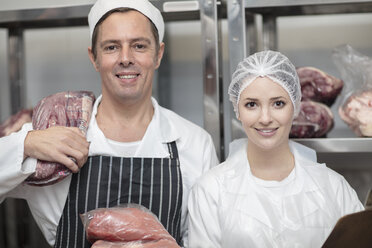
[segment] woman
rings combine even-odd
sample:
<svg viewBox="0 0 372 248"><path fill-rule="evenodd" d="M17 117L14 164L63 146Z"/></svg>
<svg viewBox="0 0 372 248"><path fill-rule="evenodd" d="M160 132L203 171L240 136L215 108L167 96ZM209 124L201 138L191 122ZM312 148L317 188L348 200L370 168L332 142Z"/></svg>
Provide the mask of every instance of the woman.
<svg viewBox="0 0 372 248"><path fill-rule="evenodd" d="M229 88L229 93L235 112L245 131L247 138L234 141L230 146L230 154L226 161L208 172L193 188L189 201L189 247L214 247L321 247L339 218L347 214L363 210L363 206L360 202L355 192L341 175L303 154L298 144L289 140L289 134L293 120L300 111L301 92L299 80L294 66L281 52L265 51L251 55L238 65Z"/></svg>

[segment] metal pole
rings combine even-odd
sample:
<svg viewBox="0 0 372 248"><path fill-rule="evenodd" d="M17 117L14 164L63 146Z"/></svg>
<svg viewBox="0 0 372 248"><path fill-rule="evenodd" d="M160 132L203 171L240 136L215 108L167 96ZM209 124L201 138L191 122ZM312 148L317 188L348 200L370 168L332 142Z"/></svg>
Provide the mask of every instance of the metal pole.
<svg viewBox="0 0 372 248"><path fill-rule="evenodd" d="M25 107L25 94L24 57L23 31L23 29L19 28L10 28L8 34L8 48L9 68L8 66L9 74L10 91L11 99L11 113L13 114Z"/></svg>
<svg viewBox="0 0 372 248"><path fill-rule="evenodd" d="M218 6L221 2L214 0L205 0L207 1L200 0L200 13L202 36L203 75L204 81L204 127L211 135L216 148L218 157L222 162L224 159L224 144L223 107L222 90L223 90L221 70L222 66L221 49L221 32L220 21L218 17Z"/></svg>

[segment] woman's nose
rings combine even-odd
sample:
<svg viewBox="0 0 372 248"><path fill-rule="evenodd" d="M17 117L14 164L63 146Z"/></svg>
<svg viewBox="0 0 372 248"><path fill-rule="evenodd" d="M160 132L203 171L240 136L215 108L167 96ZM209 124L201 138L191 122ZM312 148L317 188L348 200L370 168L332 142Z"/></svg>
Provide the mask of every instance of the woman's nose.
<svg viewBox="0 0 372 248"><path fill-rule="evenodd" d="M266 125L270 124L272 120L272 116L269 108L265 107L263 109L262 107L261 115L259 120L262 124Z"/></svg>

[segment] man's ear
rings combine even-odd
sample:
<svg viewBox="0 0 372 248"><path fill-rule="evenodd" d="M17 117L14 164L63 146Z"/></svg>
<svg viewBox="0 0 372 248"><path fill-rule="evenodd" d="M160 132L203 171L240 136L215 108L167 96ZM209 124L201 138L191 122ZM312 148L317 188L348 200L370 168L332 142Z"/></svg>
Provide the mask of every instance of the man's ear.
<svg viewBox="0 0 372 248"><path fill-rule="evenodd" d="M154 68L158 69L161 63L162 57L163 57L164 49L165 45L164 42L161 42L159 48L159 50L157 56L156 67Z"/></svg>
<svg viewBox="0 0 372 248"><path fill-rule="evenodd" d="M88 52L89 58L94 67L97 72L98 70L98 64L95 59L92 51L92 47L88 47Z"/></svg>

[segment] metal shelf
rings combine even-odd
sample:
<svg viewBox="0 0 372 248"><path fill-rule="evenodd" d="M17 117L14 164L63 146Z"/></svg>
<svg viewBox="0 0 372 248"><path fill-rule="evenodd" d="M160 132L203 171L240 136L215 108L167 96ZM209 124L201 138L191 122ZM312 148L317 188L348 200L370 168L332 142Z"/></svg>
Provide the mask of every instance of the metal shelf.
<svg viewBox="0 0 372 248"><path fill-rule="evenodd" d="M15 27L30 28L55 27L68 26L87 25L87 16L93 4L86 5L46 8L24 9L10 10L0 11L0 27L11 28ZM152 2L162 13L165 21L190 20L199 20L200 16L200 10L199 1L195 0L183 1L175 1L153 0Z"/></svg>
<svg viewBox="0 0 372 248"><path fill-rule="evenodd" d="M315 138L311 139L292 139L292 140L302 144L315 150L320 153L372 153L372 138Z"/></svg>
<svg viewBox="0 0 372 248"><path fill-rule="evenodd" d="M226 17L226 6L218 0L201 1L197 0L176 1L156 0L149 1L162 12L165 22L174 21L181 21L196 20L200 21L202 33L201 38L203 62L204 104L204 113L209 113L204 115L204 127L212 136L215 146L220 148L217 152L222 160L224 155L223 146L223 138L224 138L222 125L223 119L223 111L220 110L222 98L221 96L222 82L222 63L220 31L220 21L222 17ZM15 113L24 107L24 88L25 82L24 69L24 54L23 33L24 29L39 28L68 27L75 26L87 26L87 16L93 4L91 4L76 6L50 7L27 9L6 10L0 11L0 28L8 28L8 50L9 72L11 96L11 112ZM163 58L164 63L166 66L166 58ZM165 86L162 88L170 88Z"/></svg>
<svg viewBox="0 0 372 248"><path fill-rule="evenodd" d="M255 13L268 14L276 16L301 15L329 14L346 13L365 13L372 12L372 1L368 0L354 0L356 1L348 0L282 0L245 0L244 2L246 11Z"/></svg>
<svg viewBox="0 0 372 248"><path fill-rule="evenodd" d="M225 0L227 7L227 14L229 34L229 60L230 74L234 71L238 63L248 55L258 50L257 37L258 34L256 29L254 15L258 14L262 15L262 48L277 50L277 34L276 21L279 16L307 15L336 14L353 13L372 13L372 0ZM320 153L372 153L372 138L356 138L325 138L303 139L293 139L296 141L314 149ZM241 131L232 123L231 128L232 135L231 140L241 137Z"/></svg>

